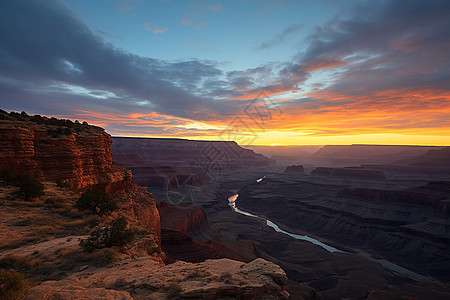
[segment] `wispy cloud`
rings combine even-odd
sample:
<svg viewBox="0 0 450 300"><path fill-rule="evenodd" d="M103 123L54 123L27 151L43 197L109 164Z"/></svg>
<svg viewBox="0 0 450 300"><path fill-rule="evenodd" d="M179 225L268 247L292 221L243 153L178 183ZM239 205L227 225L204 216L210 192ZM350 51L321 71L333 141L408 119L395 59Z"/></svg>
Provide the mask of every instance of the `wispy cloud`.
<svg viewBox="0 0 450 300"><path fill-rule="evenodd" d="M117 0L117 2L116 6L119 11L126 13L130 13L135 6L136 2L136 0Z"/></svg>
<svg viewBox="0 0 450 300"><path fill-rule="evenodd" d="M167 29L169 28L160 28L156 26L152 25L148 23L143 23L142 25L144 29L145 29L154 33L154 34L163 33L169 30Z"/></svg>
<svg viewBox="0 0 450 300"><path fill-rule="evenodd" d="M199 20L198 19L199 16L204 14L208 12L209 11L217 11L222 9L222 4L218 3L207 3L197 2L193 2L189 4L193 9L185 14L183 18L182 18L180 22L182 25L191 26L197 29L199 29L203 27L209 23L207 21Z"/></svg>
<svg viewBox="0 0 450 300"><path fill-rule="evenodd" d="M290 34L297 32L303 27L301 24L295 24L288 27L281 32L281 33L277 34L270 39L262 43L258 46L255 48L259 50L264 50L280 44L284 42L285 38Z"/></svg>

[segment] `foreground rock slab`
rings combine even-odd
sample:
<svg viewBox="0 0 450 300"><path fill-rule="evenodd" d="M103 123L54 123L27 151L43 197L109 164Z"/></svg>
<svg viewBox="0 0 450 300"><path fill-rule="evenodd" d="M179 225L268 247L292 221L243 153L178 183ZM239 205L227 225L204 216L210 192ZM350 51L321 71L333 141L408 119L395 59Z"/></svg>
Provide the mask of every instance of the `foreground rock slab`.
<svg viewBox="0 0 450 300"><path fill-rule="evenodd" d="M138 257L140 258L123 260L110 268L89 269L59 281L47 281L33 288L26 300L49 299L94 299L119 299L237 299L287 299L289 295L285 289L287 278L285 273L279 266L260 258L248 263L244 263L227 259L209 260L199 263L190 263L179 261L169 265L162 265L150 257Z"/></svg>

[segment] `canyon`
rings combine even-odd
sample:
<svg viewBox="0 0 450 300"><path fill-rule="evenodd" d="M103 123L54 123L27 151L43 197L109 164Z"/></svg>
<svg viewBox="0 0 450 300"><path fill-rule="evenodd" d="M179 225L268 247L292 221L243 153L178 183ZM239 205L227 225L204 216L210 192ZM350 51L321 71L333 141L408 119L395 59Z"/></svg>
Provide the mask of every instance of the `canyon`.
<svg viewBox="0 0 450 300"><path fill-rule="evenodd" d="M64 299L83 298L110 299L173 299L178 298L201 299L240 298L251 299L286 299L289 295L285 289L287 277L280 267L255 255L251 242L236 245L217 242L205 242L191 238L188 234L209 228L205 213L201 207L171 209L160 204L161 218L154 197L147 189L132 181L132 172L112 162L111 138L102 128L71 121L0 111L0 168L3 174L30 174L43 183L44 193L32 201L23 201L17 193L17 188L3 180L0 195L0 213L2 217L0 224L0 267L12 272L23 271L32 288L24 295L26 299ZM91 253L84 252L78 241L86 238L94 225L105 226L112 216L96 216L76 209L75 204L81 193L94 188L108 193L119 209L112 215L124 217L135 233L133 240L125 246L99 249ZM181 261L173 252L169 251L173 258L163 251L164 247L178 250L184 258L189 256L189 249L184 249L183 237L199 247L204 254L196 258L197 263ZM242 249L248 247L248 256L235 250L236 256L229 253L235 248ZM168 234L161 233L176 233L172 241ZM224 258L231 256L234 260Z"/></svg>
<svg viewBox="0 0 450 300"><path fill-rule="evenodd" d="M447 274L448 264L448 219L446 209L448 172L437 173L426 167L414 166L409 162L437 151L444 151L445 147L375 146L356 145L343 147L325 146L329 148L321 154L308 153L293 160L294 165L272 164L265 167L255 164L244 169L230 170L203 182L168 182L159 199L174 199L166 195L191 191L200 191L196 197L188 196L172 203L180 207L201 205L206 213L209 226L189 236L205 242L233 243L237 241L254 241L256 248L256 254L281 266L288 276L288 289L293 299L308 286L324 299L337 299L346 297L365 298L408 296L423 299L446 299L449 291ZM333 253L304 241L297 240L278 232L266 224L264 218L272 220L283 229L300 235L307 234L340 249L344 253ZM258 219L236 214L228 205L227 198L239 192L237 204L240 209L263 217ZM400 265L397 269L406 268L419 273L417 277L412 278L381 266L384 258ZM392 161L393 170L387 170L371 163L386 163ZM342 159L333 160L337 147L342 157L347 149L351 153ZM117 156L112 155L122 166L130 163L121 155ZM144 164L159 163L162 167L166 161L147 158ZM417 168L417 172L403 172L402 168ZM353 157L350 165L346 162L348 157ZM380 154L375 160L372 153ZM358 255L362 250L369 254ZM171 152L177 146L172 143Z"/></svg>

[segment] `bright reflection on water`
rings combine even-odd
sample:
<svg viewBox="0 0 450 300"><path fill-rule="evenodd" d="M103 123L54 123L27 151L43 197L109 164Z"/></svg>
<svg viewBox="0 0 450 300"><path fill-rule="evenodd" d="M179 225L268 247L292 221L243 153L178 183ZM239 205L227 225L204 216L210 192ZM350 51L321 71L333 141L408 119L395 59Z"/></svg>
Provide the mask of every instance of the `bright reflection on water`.
<svg viewBox="0 0 450 300"><path fill-rule="evenodd" d="M265 180L266 176L263 176L263 177L256 180L257 183L260 183L264 178Z"/></svg>

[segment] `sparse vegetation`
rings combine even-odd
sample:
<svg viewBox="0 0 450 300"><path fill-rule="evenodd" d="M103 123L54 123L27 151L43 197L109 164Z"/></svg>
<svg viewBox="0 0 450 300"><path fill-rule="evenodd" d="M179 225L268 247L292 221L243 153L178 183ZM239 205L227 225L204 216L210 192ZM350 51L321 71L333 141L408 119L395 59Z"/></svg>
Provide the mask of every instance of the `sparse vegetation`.
<svg viewBox="0 0 450 300"><path fill-rule="evenodd" d="M99 249L94 251L91 256L90 259L91 264L98 267L105 267L110 265L119 260L119 252L115 251L114 249L108 248L102 248L104 249Z"/></svg>
<svg viewBox="0 0 450 300"><path fill-rule="evenodd" d="M23 195L25 198L25 200L29 200L33 198L39 197L43 194L44 190L44 186L40 181L29 174L21 174L16 177L16 181L17 183L20 188L19 193Z"/></svg>
<svg viewBox="0 0 450 300"><path fill-rule="evenodd" d="M78 132L84 131L90 127L96 127L89 125L85 120L82 124L78 121L73 122L67 119L58 119L54 117L49 118L47 117L38 115L30 116L25 112L18 113L16 112L11 112L9 113L3 110L0 110L0 120L21 121L30 121L40 125L46 125L59 126L55 129L50 129L49 134L57 136L64 134L66 135L70 134L75 131Z"/></svg>
<svg viewBox="0 0 450 300"><path fill-rule="evenodd" d="M0 172L0 177L3 181L5 185L14 185L20 188L18 192L20 195L24 196L25 200L29 200L33 198L39 197L43 194L44 190L44 185L37 179L30 174L27 173L17 174L9 170L5 169Z"/></svg>
<svg viewBox="0 0 450 300"><path fill-rule="evenodd" d="M98 227L93 230L88 238L80 241L80 246L87 252L91 252L95 250L107 247L118 246L122 246L127 244L133 240L134 236L134 232L128 227L128 223L125 218L121 216L112 221L108 226L104 227Z"/></svg>
<svg viewBox="0 0 450 300"><path fill-rule="evenodd" d="M7 169L4 169L0 171L0 179L3 180L5 185L9 185L14 183L15 181L15 175L12 171Z"/></svg>
<svg viewBox="0 0 450 300"><path fill-rule="evenodd" d="M0 268L8 272L20 272L30 283L36 284L43 281L52 280L59 280L63 278L70 272L82 266L88 265L98 267L105 267L119 260L120 254L115 250L110 248L98 249L90 253L84 252L74 247L65 247L59 249L55 252L56 256L43 254L37 251L30 255L23 256L21 255L9 255L0 259ZM0 291L1 289L1 281L0 283Z"/></svg>
<svg viewBox="0 0 450 300"><path fill-rule="evenodd" d="M113 201L109 195L97 189L92 189L85 191L77 201L75 206L80 210L90 210L91 212L100 216L111 213L118 208L117 204Z"/></svg>
<svg viewBox="0 0 450 300"><path fill-rule="evenodd" d="M66 136L70 135L75 131L68 127L58 127L55 129L49 129L48 131L48 135L52 136L53 138L57 138L61 136L61 135L65 135Z"/></svg>
<svg viewBox="0 0 450 300"><path fill-rule="evenodd" d="M28 288L28 282L24 279L22 275L16 272L9 272L0 268L0 300L10 300L21 299L24 295Z"/></svg>

